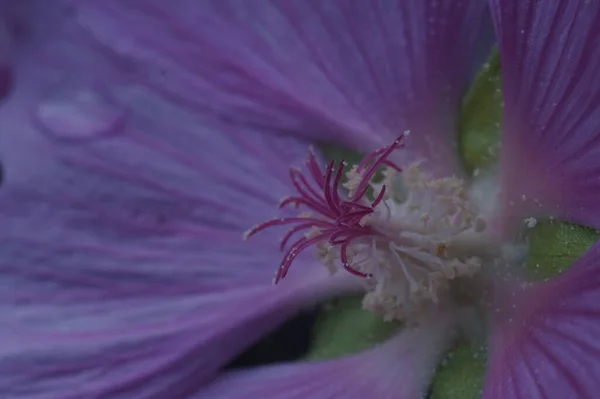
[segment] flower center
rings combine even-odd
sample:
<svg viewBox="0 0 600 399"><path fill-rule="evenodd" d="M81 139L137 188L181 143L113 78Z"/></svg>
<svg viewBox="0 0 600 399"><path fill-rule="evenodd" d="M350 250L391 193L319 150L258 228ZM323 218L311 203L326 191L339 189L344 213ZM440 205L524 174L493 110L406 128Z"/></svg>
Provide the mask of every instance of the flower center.
<svg viewBox="0 0 600 399"><path fill-rule="evenodd" d="M368 155L358 164L346 170L346 182L342 183L346 163L342 161L336 166L332 161L323 173L312 150L306 164L307 174L293 168L289 173L298 195L283 199L279 207L292 206L303 209L297 216L274 219L255 226L245 234L246 238L269 227L288 225L293 226L283 237L280 247L285 253L274 280L275 284L285 277L294 260L301 252L310 247L316 247L318 257L332 274L341 269L364 278L367 292L363 302L364 307L382 315L387 319L409 320L425 308L439 304L442 300L450 297L452 281L471 278L480 271L483 258L489 255L483 251L486 225L470 198L464 181L455 177L433 178L421 170L417 162L404 171L389 159L393 152L404 147L406 132L391 144Z"/></svg>

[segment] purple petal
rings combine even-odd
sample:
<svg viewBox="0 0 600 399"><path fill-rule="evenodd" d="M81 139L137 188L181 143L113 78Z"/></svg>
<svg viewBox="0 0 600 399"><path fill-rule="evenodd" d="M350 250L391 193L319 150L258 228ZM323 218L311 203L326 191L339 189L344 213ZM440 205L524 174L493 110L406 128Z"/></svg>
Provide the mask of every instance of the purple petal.
<svg viewBox="0 0 600 399"><path fill-rule="evenodd" d="M505 214L544 213L581 224L600 227L600 50L596 39L600 33L600 2L548 0L543 2L535 0L492 0L492 8L500 43L505 105L502 159Z"/></svg>
<svg viewBox="0 0 600 399"><path fill-rule="evenodd" d="M5 6L0 3L0 100L7 95L12 85L12 39L9 30L8 21L3 12Z"/></svg>
<svg viewBox="0 0 600 399"><path fill-rule="evenodd" d="M44 95L44 90L19 83L5 105L0 108L0 149L5 166L7 186L22 186L61 202L67 201L113 220L121 228L133 227L131 219L155 219L148 229L166 234L178 229L193 232L196 225L209 225L235 229L239 235L255 223L272 217L281 198L292 191L287 172L290 166L301 165L308 151L308 144L289 139L268 136L229 127L215 128L159 99L138 87L130 87L138 97L121 102L109 102L107 92L84 85L59 85L51 95ZM19 74L24 80L32 75Z"/></svg>
<svg viewBox="0 0 600 399"><path fill-rule="evenodd" d="M158 397L181 398L195 390L232 357L301 308L315 303L348 287L347 282L325 277L322 266L304 261L301 275L292 276L277 287L270 286L271 267L278 262L279 254L240 243L239 236L215 229L206 229L206 237L180 234L158 239L151 234L128 233L124 231L114 234L106 229L87 212L30 202L19 197L3 198L0 204L0 240L3 244L3 255L0 261L0 326L0 392L14 399L139 398Z"/></svg>
<svg viewBox="0 0 600 399"><path fill-rule="evenodd" d="M119 63L118 59L84 46L70 13L43 14L46 24L31 23L29 11L39 12L35 7L27 10L23 36L17 38L16 86L0 109L0 149L7 176L0 201L0 240L3 250L0 267L0 393L14 399L46 399L184 397L213 375L224 363L299 309L348 288L348 282L325 278L323 267L304 258L280 288L270 286L272 274L280 260L274 235L251 243L242 243L242 231L271 214L281 196L289 191L286 168L306 153L306 143L229 127L228 134L207 125L194 114L177 106L135 79L138 73Z"/></svg>
<svg viewBox="0 0 600 399"><path fill-rule="evenodd" d="M215 0L201 3L180 0L176 6L159 1L140 0L126 3L131 9L126 11L119 1L94 2L80 13L80 21L98 41L128 57L135 56L140 63L157 65L157 72L145 77L169 95L192 94L184 99L189 106L204 110L209 109L227 117L320 140L342 140L358 149L371 149L375 146L387 145L406 129L412 130L409 150L426 157L433 157L446 174L458 165L454 142L455 128L462 92L473 70L492 43L487 5L480 0L343 1L270 1L248 2Z"/></svg>
<svg viewBox="0 0 600 399"><path fill-rule="evenodd" d="M600 331L600 271L598 264L600 253L600 244L596 244L568 270L553 281L513 290L498 300L491 343L492 347L484 392L484 399L509 398L595 398L600 387L600 345L598 338Z"/></svg>
<svg viewBox="0 0 600 399"><path fill-rule="evenodd" d="M439 319L433 323L416 330L407 330L378 347L359 354L328 361L304 362L256 368L224 374L199 394L191 396L195 399L234 399L257 398L282 399L325 399L334 398L357 399L367 398L388 399L416 399L421 398L435 369L436 364L451 338L446 324L447 320Z"/></svg>
<svg viewBox="0 0 600 399"><path fill-rule="evenodd" d="M116 59L104 56L78 40L81 33L68 14L50 37L40 43L24 38L20 46L15 88L0 109L0 154L6 171L6 186L26 184L28 189L55 196L59 193L63 202L68 198L97 213L122 221L120 229L130 224L126 218L146 218L169 219L172 226L162 226L165 233L177 228L193 230L193 225L206 224L236 229L240 234L255 223L271 217L278 201L290 192L288 170L290 166L301 164L308 151L308 145L293 139L278 138L224 125L210 126L195 114L178 106L176 102L161 96L144 84L133 79L137 74L124 70Z"/></svg>

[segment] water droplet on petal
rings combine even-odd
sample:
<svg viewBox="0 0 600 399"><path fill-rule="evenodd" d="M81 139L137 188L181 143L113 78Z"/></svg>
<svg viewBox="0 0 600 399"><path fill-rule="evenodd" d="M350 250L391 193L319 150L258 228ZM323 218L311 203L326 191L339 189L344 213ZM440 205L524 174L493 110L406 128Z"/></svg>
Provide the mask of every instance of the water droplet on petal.
<svg viewBox="0 0 600 399"><path fill-rule="evenodd" d="M45 98L38 106L35 116L45 129L57 138L69 140L85 140L119 133L125 127L125 113L123 108L116 105L104 94L99 91L88 88L78 87L80 88L62 88Z"/></svg>

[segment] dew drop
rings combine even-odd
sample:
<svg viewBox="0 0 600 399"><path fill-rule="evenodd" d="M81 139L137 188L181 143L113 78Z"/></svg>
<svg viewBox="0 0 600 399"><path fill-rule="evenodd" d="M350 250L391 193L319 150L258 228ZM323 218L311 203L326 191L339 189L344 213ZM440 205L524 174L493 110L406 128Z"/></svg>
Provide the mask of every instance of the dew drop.
<svg viewBox="0 0 600 399"><path fill-rule="evenodd" d="M74 88L66 86L52 93L39 103L35 113L37 120L46 130L57 138L69 140L86 140L118 133L124 129L125 115L124 109L111 102L103 92L86 87L78 87Z"/></svg>

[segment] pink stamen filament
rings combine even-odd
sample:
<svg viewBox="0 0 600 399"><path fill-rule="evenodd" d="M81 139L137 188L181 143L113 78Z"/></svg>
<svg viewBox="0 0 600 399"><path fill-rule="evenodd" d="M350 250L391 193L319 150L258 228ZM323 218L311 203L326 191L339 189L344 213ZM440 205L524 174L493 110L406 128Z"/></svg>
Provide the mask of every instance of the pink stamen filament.
<svg viewBox="0 0 600 399"><path fill-rule="evenodd" d="M353 274L360 277L367 278L371 277L371 275L361 272L353 268L348 261L347 256L347 247L349 244L349 242L347 242L341 245L341 259L343 268L352 274Z"/></svg>
<svg viewBox="0 0 600 399"><path fill-rule="evenodd" d="M313 150L311 149L307 163L308 168L314 180L319 186L322 189L324 186L324 181L322 173Z"/></svg>
<svg viewBox="0 0 600 399"><path fill-rule="evenodd" d="M361 162L357 167L356 172L360 172L372 161L379 155L385 152L387 147L386 147L379 149L367 155Z"/></svg>
<svg viewBox="0 0 600 399"><path fill-rule="evenodd" d="M298 195L287 198L280 203L280 208L290 205L304 205L316 214L316 216L300 217L289 217L270 220L254 227L246 233L246 238L270 227L294 224L298 224L285 233L279 248L283 251L294 235L304 232L302 237L294 242L285 253L276 275L275 284L286 276L293 262L299 254L309 247L325 240L332 246L339 246L341 263L344 269L353 274L362 277L371 276L353 268L348 259L348 248L356 239L381 234L371 226L360 224L363 219L374 212L376 207L383 201L387 189L384 184L371 204L364 200L373 177L379 168L385 165L401 171L399 167L387 159L394 150L403 147L401 135L390 146L377 150L366 156L356 169L360 172L366 169L355 193L348 201L340 198L341 184L345 162L340 162L337 166L333 161L328 164L324 174L317 162L314 152L310 151L306 164L311 181L298 169L290 169L290 178ZM313 233L306 233L311 229L315 229Z"/></svg>
<svg viewBox="0 0 600 399"><path fill-rule="evenodd" d="M331 161L327 169L325 180L325 187L324 192L327 202L331 208L335 211L336 215L340 214L339 204L335 203L333 198L332 189L337 191L338 187L331 185L331 179L335 165L334 161ZM343 169L342 163L339 164L339 169Z"/></svg>
<svg viewBox="0 0 600 399"><path fill-rule="evenodd" d="M364 196L369 188L369 184L376 172L379 167L384 164L388 157L394 150L400 146L402 138L405 136L403 135L398 138L388 147L385 150L380 157L376 160L372 164L363 175L361 182L357 188L354 197L351 199L355 200ZM399 167L395 166L395 170L402 171Z"/></svg>

